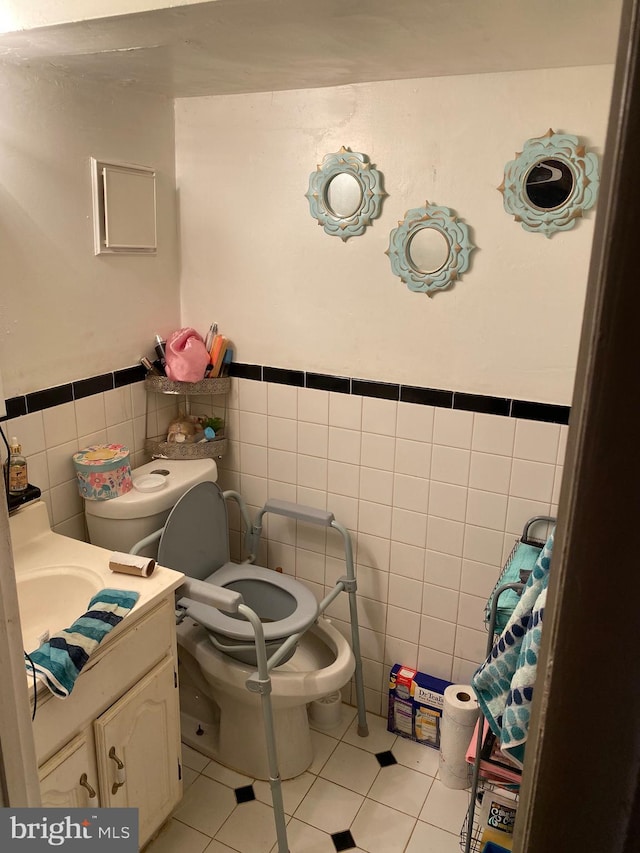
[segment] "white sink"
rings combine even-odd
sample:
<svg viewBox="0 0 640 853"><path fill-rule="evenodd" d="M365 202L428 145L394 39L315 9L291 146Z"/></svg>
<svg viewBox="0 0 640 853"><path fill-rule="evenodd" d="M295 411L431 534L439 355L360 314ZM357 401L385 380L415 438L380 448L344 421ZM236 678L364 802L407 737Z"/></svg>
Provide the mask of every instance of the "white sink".
<svg viewBox="0 0 640 853"><path fill-rule="evenodd" d="M105 585L100 573L84 566L61 565L30 569L19 573L16 579L24 648L28 652L35 650L48 639L48 635L69 627L75 620L87 611L90 599Z"/></svg>

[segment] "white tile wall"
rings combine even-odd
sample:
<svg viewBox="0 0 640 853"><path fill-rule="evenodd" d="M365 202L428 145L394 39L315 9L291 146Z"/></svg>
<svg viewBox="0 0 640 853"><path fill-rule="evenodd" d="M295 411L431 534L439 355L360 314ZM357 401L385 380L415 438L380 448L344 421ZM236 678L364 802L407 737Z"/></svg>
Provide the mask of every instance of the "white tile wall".
<svg viewBox="0 0 640 853"><path fill-rule="evenodd" d="M132 468L148 461L144 451L144 437L157 435L176 414L177 402L175 396L149 395L147 412L146 395L142 383L119 388L9 420L2 425L7 437L16 436L21 443L28 465L28 481L42 490L42 496L48 508L51 524L55 531L73 538L86 539L83 503L78 492L72 456L78 450L96 443L112 442L124 444L130 448Z"/></svg>
<svg viewBox="0 0 640 853"><path fill-rule="evenodd" d="M261 506L268 496L329 508L351 531L359 581L361 636L369 709L385 713L387 665L396 661L416 666L444 679L467 680L485 654L484 605L503 564L528 517L557 511L567 433L565 426L381 400L240 379L234 381L226 402L228 451L220 463L220 485L241 490L252 509ZM102 440L122 441L131 447L133 467L147 461L143 449L144 435L159 435L176 413L177 399L149 394L148 402L141 382L9 421L4 431L19 438L29 465L29 481L41 487L55 531L78 538L85 536L82 500L78 497L71 457L77 449ZM320 598L344 571L341 541L337 534L270 515L262 552L268 565L299 576ZM349 636L347 600L339 599L330 609L338 629ZM199 398L198 412L220 414L224 399ZM232 545L239 546L238 529L232 531Z"/></svg>
<svg viewBox="0 0 640 853"><path fill-rule="evenodd" d="M310 498L313 505L327 506L352 533L359 584L360 616L368 708L385 713L387 665L396 662L417 666L443 678L467 680L485 654L484 606L505 560L528 517L556 511L568 427L301 388L286 388L240 379L230 399L230 421L237 406L241 433L230 434L230 444L238 446L221 461L221 482L241 471L264 479L268 495L278 493L283 482L295 485L295 499ZM345 569L339 538L292 530L292 523L271 516L268 527L270 566L286 564L315 591L328 591ZM248 413L269 415L269 465L263 465L260 433L253 433L255 444L248 441L241 427ZM339 598L329 611L345 637L349 634L347 602Z"/></svg>

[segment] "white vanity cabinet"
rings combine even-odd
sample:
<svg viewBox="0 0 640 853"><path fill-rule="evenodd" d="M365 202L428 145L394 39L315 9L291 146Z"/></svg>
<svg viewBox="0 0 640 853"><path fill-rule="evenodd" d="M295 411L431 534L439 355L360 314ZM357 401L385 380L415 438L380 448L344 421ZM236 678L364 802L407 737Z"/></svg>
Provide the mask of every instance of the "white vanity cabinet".
<svg viewBox="0 0 640 853"><path fill-rule="evenodd" d="M34 727L43 805L55 807L136 807L139 811L139 846L143 846L159 828L180 800L182 795L179 710L173 595L170 595L147 614L127 625L128 616L121 624L118 636L100 646L81 673L70 697L61 700L46 693L40 695Z"/></svg>
<svg viewBox="0 0 640 853"><path fill-rule="evenodd" d="M60 808L97 807L101 805L98 796L98 773L92 731L88 729L75 738L43 765L39 769L41 796L43 806Z"/></svg>
<svg viewBox="0 0 640 853"><path fill-rule="evenodd" d="M181 797L181 771L179 747L179 711L174 660L168 659L156 667L135 687L126 694L99 718L94 725L102 807L137 807L139 811L139 830L140 844L144 843L169 815Z"/></svg>

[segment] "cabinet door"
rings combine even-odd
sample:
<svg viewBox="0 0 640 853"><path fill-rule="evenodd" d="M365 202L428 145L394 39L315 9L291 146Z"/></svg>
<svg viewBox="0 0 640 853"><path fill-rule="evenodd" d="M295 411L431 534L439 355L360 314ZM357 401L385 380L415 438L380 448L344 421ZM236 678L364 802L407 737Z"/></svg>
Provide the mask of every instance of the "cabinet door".
<svg viewBox="0 0 640 853"><path fill-rule="evenodd" d="M169 815L181 797L180 739L178 691L173 657L160 663L108 710L97 719L94 726L102 802L103 807L135 807L139 809L139 845L143 845Z"/></svg>
<svg viewBox="0 0 640 853"><path fill-rule="evenodd" d="M92 732L89 730L80 734L64 747L39 769L42 805L46 807L68 808L75 807L96 807L100 805L98 797L98 776Z"/></svg>

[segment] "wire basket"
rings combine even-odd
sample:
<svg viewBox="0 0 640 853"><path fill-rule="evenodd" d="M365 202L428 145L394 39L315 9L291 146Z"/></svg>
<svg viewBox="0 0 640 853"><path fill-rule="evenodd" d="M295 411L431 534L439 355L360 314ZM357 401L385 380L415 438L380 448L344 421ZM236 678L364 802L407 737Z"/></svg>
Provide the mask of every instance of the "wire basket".
<svg viewBox="0 0 640 853"><path fill-rule="evenodd" d="M528 520L524 526L522 536L516 541L488 599L485 610L485 626L489 628L489 624L492 602L496 591L505 584L526 582L545 543L546 539L541 540L532 536L530 531L535 526L543 523L548 525L556 521L555 517L545 516L537 516ZM513 590L507 590L502 593L496 615L496 632L501 633L517 603L520 593Z"/></svg>
<svg viewBox="0 0 640 853"><path fill-rule="evenodd" d="M181 443L165 441L165 436L145 439L145 450L152 458L181 459L221 458L227 450L227 439L223 438L205 442L191 443L185 442Z"/></svg>
<svg viewBox="0 0 640 853"><path fill-rule="evenodd" d="M146 375L144 382L145 389L152 392L166 394L194 395L213 394L225 394L229 392L231 385L231 379L228 377L224 377L209 379L203 379L196 382L190 382L174 381L162 376Z"/></svg>
<svg viewBox="0 0 640 853"><path fill-rule="evenodd" d="M460 834L460 848L463 852L469 850L469 853L479 853L481 846L483 832L485 827L480 821L479 817L481 810L482 800L485 792L495 791L500 789L504 790L504 785L494 784L484 781L479 784L476 794L475 804L473 804L471 798L469 806ZM514 803L518 804L518 796L515 796ZM473 811L473 816L470 822L471 812ZM468 838L469 832L471 836L469 843Z"/></svg>

